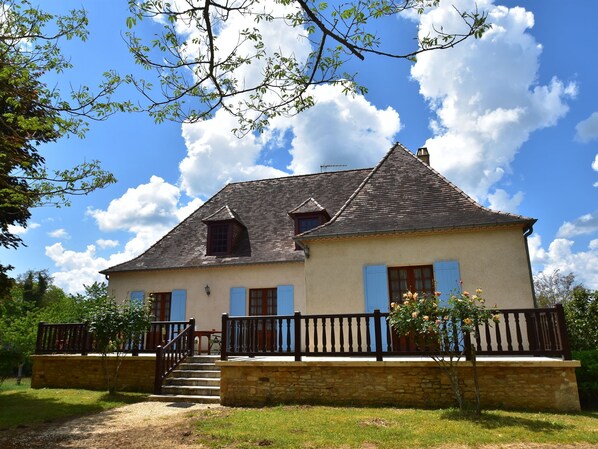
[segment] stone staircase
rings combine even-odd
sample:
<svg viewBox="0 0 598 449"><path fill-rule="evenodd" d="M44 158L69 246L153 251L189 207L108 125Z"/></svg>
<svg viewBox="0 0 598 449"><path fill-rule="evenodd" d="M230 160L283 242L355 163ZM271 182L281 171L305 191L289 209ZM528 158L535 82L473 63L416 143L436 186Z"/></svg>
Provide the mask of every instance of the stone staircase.
<svg viewBox="0 0 598 449"><path fill-rule="evenodd" d="M215 365L215 361L219 360L219 356L201 355L189 357L167 376L163 383L161 395L151 395L148 400L168 402L220 403L220 373L219 368Z"/></svg>

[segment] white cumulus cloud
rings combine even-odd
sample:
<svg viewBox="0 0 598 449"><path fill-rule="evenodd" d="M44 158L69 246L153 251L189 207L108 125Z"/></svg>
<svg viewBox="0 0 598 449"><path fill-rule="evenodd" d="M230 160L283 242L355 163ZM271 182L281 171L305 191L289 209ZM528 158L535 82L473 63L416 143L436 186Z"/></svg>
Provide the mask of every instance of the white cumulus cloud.
<svg viewBox="0 0 598 449"><path fill-rule="evenodd" d="M111 201L106 210L92 209L87 213L94 218L102 231L128 231L132 236L122 250L105 257L99 257L96 253L97 247L104 249L119 246L119 241L107 239L98 239L95 245L88 245L84 251L67 250L60 242L46 247L45 252L59 270L52 273L57 285L72 293L81 291L84 285L105 279L97 272L135 257L147 249L180 221L185 218L202 203L200 199L195 199L186 204L180 204L180 189L156 176L152 176L149 182L127 190L122 196Z"/></svg>
<svg viewBox="0 0 598 449"><path fill-rule="evenodd" d="M580 122L576 126L576 139L581 142L586 143L598 139L598 112L595 112L586 119Z"/></svg>
<svg viewBox="0 0 598 449"><path fill-rule="evenodd" d="M524 197L524 193L520 191L515 194L516 195L510 196L504 189L497 189L492 193L488 195L489 208L494 210L513 213L517 213L518 206L520 205Z"/></svg>
<svg viewBox="0 0 598 449"><path fill-rule="evenodd" d="M26 227L19 225L8 225L8 232L15 235L22 236L26 234L29 230L32 230L40 227L41 225L40 224L35 222L27 223L27 227Z"/></svg>
<svg viewBox="0 0 598 449"><path fill-rule="evenodd" d="M598 154L596 154L595 158L591 166L593 170L598 171Z"/></svg>
<svg viewBox="0 0 598 449"><path fill-rule="evenodd" d="M445 29L454 30L463 24L454 8L465 10L477 7L488 12L488 21L494 25L481 39L471 39L449 50L421 54L412 69L412 77L420 83L420 92L428 101L437 118L430 124L435 135L426 142L433 166L479 201L488 200L493 188L511 169L511 164L521 146L535 130L553 125L569 111L566 100L576 95L576 86L554 78L546 86L537 83L539 60L542 47L528 31L534 24L533 14L520 7L509 8L495 5L493 0L459 0L446 3L420 17L420 37L432 33L434 24L442 23ZM504 194L494 191L494 202Z"/></svg>
<svg viewBox="0 0 598 449"><path fill-rule="evenodd" d="M101 248L101 249L112 248L116 247L119 245L119 241L110 239L97 239L96 242L97 246Z"/></svg>
<svg viewBox="0 0 598 449"><path fill-rule="evenodd" d="M56 239L69 239L70 237L69 233L63 228L60 228L53 231L49 232L48 233L49 236Z"/></svg>
<svg viewBox="0 0 598 449"><path fill-rule="evenodd" d="M598 232L598 211L586 214L578 218L572 222L565 222L559 229L557 233L557 237L569 238L580 235L586 235Z"/></svg>
<svg viewBox="0 0 598 449"><path fill-rule="evenodd" d="M572 248L575 242L569 239L559 238L552 241L547 250L542 249L540 236L532 237L529 238L530 254L532 263L537 272L542 271L550 273L557 269L562 273L567 273L572 272L575 276L577 281L581 283L586 287L592 289L598 289L598 239L591 240L586 250L574 252Z"/></svg>

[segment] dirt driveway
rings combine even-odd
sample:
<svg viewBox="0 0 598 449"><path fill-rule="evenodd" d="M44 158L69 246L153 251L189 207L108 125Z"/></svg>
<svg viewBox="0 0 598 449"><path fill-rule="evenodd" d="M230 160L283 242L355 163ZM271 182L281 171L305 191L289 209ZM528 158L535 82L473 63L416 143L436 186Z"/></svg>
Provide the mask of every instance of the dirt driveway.
<svg viewBox="0 0 598 449"><path fill-rule="evenodd" d="M193 435L191 415L201 409L220 407L216 405L199 405L152 402L142 402L105 411L101 413L75 419L59 424L46 424L32 428L23 428L0 432L0 449L57 449L61 448L102 449L177 449L199 448Z"/></svg>

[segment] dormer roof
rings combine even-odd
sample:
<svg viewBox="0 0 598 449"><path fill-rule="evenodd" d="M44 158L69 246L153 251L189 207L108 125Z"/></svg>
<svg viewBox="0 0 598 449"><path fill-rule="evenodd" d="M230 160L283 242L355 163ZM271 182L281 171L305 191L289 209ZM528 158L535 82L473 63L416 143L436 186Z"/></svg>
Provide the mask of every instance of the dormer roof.
<svg viewBox="0 0 598 449"><path fill-rule="evenodd" d="M289 215L294 216L292 215L315 213L327 213L326 209L322 206L314 199L310 197L304 201L296 207L288 212Z"/></svg>

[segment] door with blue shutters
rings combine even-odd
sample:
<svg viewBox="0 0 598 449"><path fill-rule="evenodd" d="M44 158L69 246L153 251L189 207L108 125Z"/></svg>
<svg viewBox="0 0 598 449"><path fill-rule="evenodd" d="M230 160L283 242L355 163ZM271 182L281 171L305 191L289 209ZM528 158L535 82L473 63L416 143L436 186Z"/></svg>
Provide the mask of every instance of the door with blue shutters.
<svg viewBox="0 0 598 449"><path fill-rule="evenodd" d="M249 316L270 316L277 315L277 288L264 288L262 289L250 289L249 294ZM265 319L257 321L254 331L254 342L257 346L258 350L262 351L267 350L272 351L276 343L276 324L275 320Z"/></svg>

